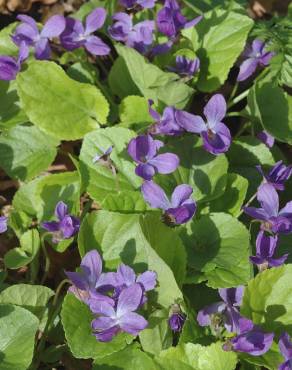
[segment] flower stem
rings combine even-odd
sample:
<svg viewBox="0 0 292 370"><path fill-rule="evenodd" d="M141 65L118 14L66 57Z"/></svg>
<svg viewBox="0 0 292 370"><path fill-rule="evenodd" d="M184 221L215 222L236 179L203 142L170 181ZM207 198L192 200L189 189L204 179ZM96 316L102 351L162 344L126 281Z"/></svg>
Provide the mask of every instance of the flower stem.
<svg viewBox="0 0 292 370"><path fill-rule="evenodd" d="M45 257L45 268L43 277L41 281L41 284L42 286L47 278L50 267L50 261L49 257L45 244L45 240L46 236L50 234L51 233L44 233L41 238L41 247Z"/></svg>
<svg viewBox="0 0 292 370"><path fill-rule="evenodd" d="M239 218L243 212L243 208L248 207L253 201L256 197L257 196L257 192L256 192L241 209L237 215L234 217Z"/></svg>
<svg viewBox="0 0 292 370"><path fill-rule="evenodd" d="M250 88L244 91L233 99L228 105L228 108L230 108L245 98L246 98L250 90Z"/></svg>
<svg viewBox="0 0 292 370"><path fill-rule="evenodd" d="M198 8L192 4L192 3L187 0L182 0L184 4L195 12L195 13L202 14L202 11Z"/></svg>

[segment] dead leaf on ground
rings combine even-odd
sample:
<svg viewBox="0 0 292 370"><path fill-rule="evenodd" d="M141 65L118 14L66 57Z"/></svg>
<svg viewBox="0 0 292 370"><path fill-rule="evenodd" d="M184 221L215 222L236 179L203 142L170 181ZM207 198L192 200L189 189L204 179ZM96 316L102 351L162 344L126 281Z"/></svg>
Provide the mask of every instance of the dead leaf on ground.
<svg viewBox="0 0 292 370"><path fill-rule="evenodd" d="M34 3L38 2L43 4L44 5L51 5L57 2L59 0L0 0L0 11L3 12L7 11L11 12L18 11L25 12L29 11L33 3Z"/></svg>

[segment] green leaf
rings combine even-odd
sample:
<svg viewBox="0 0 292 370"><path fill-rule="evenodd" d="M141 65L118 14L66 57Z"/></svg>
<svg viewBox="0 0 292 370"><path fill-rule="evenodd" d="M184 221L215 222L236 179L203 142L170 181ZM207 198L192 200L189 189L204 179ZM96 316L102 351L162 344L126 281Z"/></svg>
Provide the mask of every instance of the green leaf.
<svg viewBox="0 0 292 370"><path fill-rule="evenodd" d="M291 294L291 289L292 265L288 264L277 268L273 268L260 273L253 279L248 284L245 290L243 301L241 308L241 313L245 316L253 320L255 324L261 324L266 331L270 332L274 332L278 335L285 331L290 331L292 323L292 301L288 298Z"/></svg>
<svg viewBox="0 0 292 370"><path fill-rule="evenodd" d="M109 369L116 370L151 370L161 370L154 362L150 356L140 350L137 345L134 344L124 349L109 356L94 361L92 370L105 370Z"/></svg>
<svg viewBox="0 0 292 370"><path fill-rule="evenodd" d="M175 186L182 183L189 184L193 189L193 196L196 201L203 202L209 201L223 195L226 186L227 178L228 162L224 154L217 156L215 156L205 151L202 147L202 143L201 139L193 136L186 136L181 138L177 138L169 141L165 150L166 151L177 154L180 159L180 165L175 172L167 176L159 176L158 181L164 189L170 193L172 192Z"/></svg>
<svg viewBox="0 0 292 370"><path fill-rule="evenodd" d="M76 358L102 358L120 350L124 348L127 344L126 340L128 336L124 334L120 334L117 336L109 343L98 342L94 335L92 334L91 323L94 317L87 305L80 301L72 294L68 293L65 298L62 307L61 315L62 323L65 332L65 336L71 351Z"/></svg>
<svg viewBox="0 0 292 370"><path fill-rule="evenodd" d="M54 218L54 212L56 204L61 200L67 204L70 213L76 214L79 212L80 204L80 181L78 172L74 171L75 172L66 172L58 174L52 174L43 177L37 184L35 194L35 198L37 210L37 216L40 221L50 220Z"/></svg>
<svg viewBox="0 0 292 370"><path fill-rule="evenodd" d="M165 104L174 106L179 109L181 109L185 107L190 98L194 90L187 85L178 80L178 76L174 73L164 72L154 65L146 61L144 57L134 49L120 45L116 45L116 48L119 54L124 60L127 68L132 80L135 84L143 96L148 99L152 99L155 101L159 100ZM132 95L133 91L129 91L126 95Z"/></svg>
<svg viewBox="0 0 292 370"><path fill-rule="evenodd" d="M248 187L248 180L239 175L232 173L228 173L227 182L226 188L224 194L220 197L211 202L210 207L210 212L218 212L223 211L232 215L236 217L240 211L246 196L247 191Z"/></svg>
<svg viewBox="0 0 292 370"><path fill-rule="evenodd" d="M150 353L154 355L158 355L163 350L168 348L172 346L172 333L168 324L168 310L158 310L148 317L148 327L139 333L139 337L141 345L144 351Z"/></svg>
<svg viewBox="0 0 292 370"><path fill-rule="evenodd" d="M0 81L0 127L3 129L8 129L18 124L24 123L28 121L26 116L20 105L19 98L17 94L16 85L15 81L6 82L8 81Z"/></svg>
<svg viewBox="0 0 292 370"><path fill-rule="evenodd" d="M68 68L67 73L71 78L79 82L92 84L93 85L95 84L97 79L98 79L98 71L91 63L87 62L77 62L72 65Z"/></svg>
<svg viewBox="0 0 292 370"><path fill-rule="evenodd" d="M271 82L265 81L259 83L254 86L249 99L256 105L257 109L256 111L257 115L256 117L267 131L278 140L291 144L292 144L292 97L282 89Z"/></svg>
<svg viewBox="0 0 292 370"><path fill-rule="evenodd" d="M132 128L140 128L148 124L154 122L149 113L148 103L146 99L142 97L138 96L128 96L122 101L119 107L119 114L122 126Z"/></svg>
<svg viewBox="0 0 292 370"><path fill-rule="evenodd" d="M81 171L83 187L86 189L93 199L101 203L102 207L110 210L121 211L145 211L146 205L141 195L140 188L142 181L135 173L135 165L127 153L127 146L129 142L135 135L135 133L125 128L114 128L99 129L86 135L83 142L80 155ZM107 149L113 145L113 150L110 156L111 161L116 169L116 172L110 165L106 165L103 161L93 162L94 157L103 150Z"/></svg>
<svg viewBox="0 0 292 370"><path fill-rule="evenodd" d="M213 288L225 288L247 283L250 277L250 266L248 258L249 254L249 235L248 231L242 223L228 214L220 213L213 213L213 214L202 216L199 220L195 219L186 225L185 229L182 230L181 235L188 252L188 265L196 271L203 272L206 280L208 280L207 285Z"/></svg>
<svg viewBox="0 0 292 370"><path fill-rule="evenodd" d="M167 308L178 299L182 299L182 295L178 286L182 281L185 274L185 252L182 244L175 230L170 229L162 225L158 215L147 215L146 217L135 214L123 214L105 211L99 211L96 213L92 213L84 218L80 229L78 243L81 257L94 246L102 252L102 255L107 267L114 269L122 262L132 266L136 272L143 272L148 269L157 272L158 285L156 289L158 293L158 302L162 305Z"/></svg>
<svg viewBox="0 0 292 370"><path fill-rule="evenodd" d="M46 309L47 304L49 300L54 294L52 290L47 287L38 285L21 284L17 284L9 287L2 291L0 295L0 304L13 304L19 306L21 306L31 312L41 320L42 316L43 316Z"/></svg>
<svg viewBox="0 0 292 370"><path fill-rule="evenodd" d="M181 344L177 346L161 352L159 357L155 357L159 364L163 365L163 369L172 370L178 369L183 370L189 370L193 369L198 370L233 370L236 368L237 358L235 353L231 352L227 352L222 349L222 343L218 342L206 347L196 344L189 343L185 344Z"/></svg>
<svg viewBox="0 0 292 370"><path fill-rule="evenodd" d="M0 148L1 166L10 177L22 180L24 181L29 180L48 168L55 158L57 151L56 147L59 143L57 140L44 133L34 126L17 126L0 136Z"/></svg>
<svg viewBox="0 0 292 370"><path fill-rule="evenodd" d="M36 199L36 192L37 186L40 180L41 180L41 176L27 183L22 184L22 186L18 189L13 198L13 202L12 203L15 210L19 212L24 212L31 217L36 216L37 212Z"/></svg>
<svg viewBox="0 0 292 370"><path fill-rule="evenodd" d="M32 229L27 231L21 236L20 241L20 247L15 248L10 250L5 254L4 258L4 262L7 268L13 269L17 269L26 265L30 263L34 259L37 254L40 247L40 239L38 231L36 229Z"/></svg>
<svg viewBox="0 0 292 370"><path fill-rule="evenodd" d="M74 140L82 138L86 133L95 129L101 124L105 124L109 111L108 103L104 97L96 87L84 83L80 83L68 77L61 67L52 62L34 61L29 66L27 70L19 74L17 78L18 93L24 110L31 122L38 126L38 127L61 140Z"/></svg>
<svg viewBox="0 0 292 370"><path fill-rule="evenodd" d="M26 370L30 364L33 356L35 337L36 332L38 328L38 319L31 313L24 308L12 305L4 305L0 304L0 354L1 352L0 370Z"/></svg>
<svg viewBox="0 0 292 370"><path fill-rule="evenodd" d="M17 23L18 22L14 22L0 31L0 55L4 55L17 56L18 52L18 48L13 42L11 38L11 35L14 31L16 27Z"/></svg>
<svg viewBox="0 0 292 370"><path fill-rule="evenodd" d="M227 11L220 9L216 9L204 14L204 18L196 27L192 29L193 47L201 62L199 78L197 86L201 91L210 92L218 89L224 83L228 76L230 70L243 50L245 45L246 40L253 23L252 19L235 11Z"/></svg>

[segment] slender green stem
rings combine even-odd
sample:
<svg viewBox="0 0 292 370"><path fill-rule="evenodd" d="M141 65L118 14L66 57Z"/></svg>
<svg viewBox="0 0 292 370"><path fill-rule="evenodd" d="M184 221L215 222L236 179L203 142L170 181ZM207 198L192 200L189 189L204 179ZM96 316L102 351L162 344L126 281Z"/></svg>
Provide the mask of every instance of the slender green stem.
<svg viewBox="0 0 292 370"><path fill-rule="evenodd" d="M68 283L70 284L70 280L66 279L65 279L61 281L58 286L56 290L56 292L52 303L53 307L56 306L59 296L64 285Z"/></svg>
<svg viewBox="0 0 292 370"><path fill-rule="evenodd" d="M183 0L183 3L188 7L194 11L195 13L202 14L202 11L187 0Z"/></svg>
<svg viewBox="0 0 292 370"><path fill-rule="evenodd" d="M45 268L43 277L41 281L41 284L42 286L47 278L50 267L50 261L49 257L45 244L45 238L51 233L44 233L41 238L41 246L43 253L45 257Z"/></svg>
<svg viewBox="0 0 292 370"><path fill-rule="evenodd" d="M226 116L227 117L236 117L234 116L242 117L246 118L246 117L243 113L239 112L229 112L231 113L227 113Z"/></svg>
<svg viewBox="0 0 292 370"><path fill-rule="evenodd" d="M250 90L250 88L244 91L233 99L228 105L228 108L230 108L245 98L246 98Z"/></svg>
<svg viewBox="0 0 292 370"><path fill-rule="evenodd" d="M236 82L233 88L229 98L228 101L230 102L234 97L237 91L239 85L238 82Z"/></svg>
<svg viewBox="0 0 292 370"><path fill-rule="evenodd" d="M256 197L257 196L257 192L254 194L253 195L244 206L245 207L242 207L238 214L237 213L236 218L240 217L243 212L243 208L246 207L248 207L253 201Z"/></svg>

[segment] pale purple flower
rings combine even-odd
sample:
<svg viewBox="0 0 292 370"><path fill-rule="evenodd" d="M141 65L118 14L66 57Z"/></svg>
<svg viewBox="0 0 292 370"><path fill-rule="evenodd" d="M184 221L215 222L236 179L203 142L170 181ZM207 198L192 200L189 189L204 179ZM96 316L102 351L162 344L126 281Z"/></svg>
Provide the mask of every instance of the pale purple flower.
<svg viewBox="0 0 292 370"><path fill-rule="evenodd" d="M114 20L114 24L109 27L108 31L110 35L114 40L119 41L125 43L129 47L135 48L138 51L143 54L146 53L153 42L153 32L156 24L152 21L143 21L133 25L131 16L125 13L119 12L114 14L112 18Z"/></svg>
<svg viewBox="0 0 292 370"><path fill-rule="evenodd" d="M184 56L177 56L176 59L176 66L169 69L172 71L182 76L188 77L192 77L199 70L200 66L200 61L198 58L192 59L190 59Z"/></svg>
<svg viewBox="0 0 292 370"><path fill-rule="evenodd" d="M252 207L244 207L243 209L245 213L257 220L261 221L261 229L275 233L292 233L292 201L288 202L285 207L279 210L279 197L273 185L267 183L263 183L259 188L257 192L257 199L261 206L260 208Z"/></svg>
<svg viewBox="0 0 292 370"><path fill-rule="evenodd" d="M134 161L138 164L135 170L135 173L146 180L151 180L153 176L157 173L163 174L167 174L171 173L175 171L179 164L179 159L177 155L170 153L158 154L157 156L157 151L164 145L161 141L155 140L149 135L141 135L132 139L128 146L128 153Z"/></svg>
<svg viewBox="0 0 292 370"><path fill-rule="evenodd" d="M256 256L251 256L250 261L258 266L260 270L265 269L269 267L276 267L282 265L288 257L288 253L279 258L273 258L274 253L277 245L278 240L278 236L266 236L264 231L262 229L258 235L256 241Z"/></svg>
<svg viewBox="0 0 292 370"><path fill-rule="evenodd" d="M185 130L189 132L200 134L202 138L204 148L209 152L216 155L226 152L229 148L231 143L231 135L229 130L225 124L222 121L226 113L226 102L222 94L216 94L209 100L204 109L204 114L207 120L205 123L201 116L191 114L184 111L177 111L176 115L176 119Z"/></svg>
<svg viewBox="0 0 292 370"><path fill-rule="evenodd" d="M158 208L164 210L164 219L165 223L171 226L183 224L187 222L194 216L196 209L196 203L191 197L193 190L191 186L184 184L178 185L174 190L171 197L171 202L168 198L163 189L152 181L145 181L141 188L142 193L145 200L152 208Z"/></svg>
<svg viewBox="0 0 292 370"><path fill-rule="evenodd" d="M3 216L0 216L0 234L6 232L7 230L7 221L8 221L7 217Z"/></svg>
<svg viewBox="0 0 292 370"><path fill-rule="evenodd" d="M274 144L275 140L275 138L266 131L264 131L266 130L262 131L257 134L257 138L262 142L269 148L272 148Z"/></svg>
<svg viewBox="0 0 292 370"><path fill-rule="evenodd" d="M60 15L54 15L46 22L41 31L39 31L36 21L32 17L25 15L20 15L16 18L22 22L16 29L14 34L12 38L15 44L19 45L23 42L25 42L27 46L32 46L35 50L35 55L36 59L44 60L50 58L51 54L51 49L49 40L53 38L58 37L64 31L65 27L65 18Z"/></svg>
<svg viewBox="0 0 292 370"><path fill-rule="evenodd" d="M279 342L279 346L281 353L285 359L285 362L279 365L278 370L292 370L292 344L290 336L289 337L288 333L283 333L280 338Z"/></svg>
<svg viewBox="0 0 292 370"><path fill-rule="evenodd" d="M75 272L65 271L67 276L73 285L69 289L77 298L87 304L91 304L90 303L92 299L97 299L100 301L105 301L111 303L111 299L106 296L101 294L103 287L109 288L113 288L112 281L113 281L112 277L113 273L102 273L102 262L101 258L99 254L96 250L91 250L83 257L80 266L80 272Z"/></svg>
<svg viewBox="0 0 292 370"><path fill-rule="evenodd" d="M225 328L230 332L239 332L240 322L242 318L239 313L238 308L241 304L243 295L244 287L240 286L236 288L219 289L219 294L222 299L222 301L217 302L200 310L197 316L197 320L200 326L211 326L213 323L213 319L218 316L222 318Z"/></svg>
<svg viewBox="0 0 292 370"><path fill-rule="evenodd" d="M179 111L173 107L166 107L163 112L162 116L156 111L151 107L154 103L153 100L149 100L149 113L156 122L151 128L150 130L152 134L156 134L174 136L179 135L185 132L184 128L180 125L176 118L176 113Z"/></svg>
<svg viewBox="0 0 292 370"><path fill-rule="evenodd" d="M240 334L230 340L230 342L223 346L223 350L229 350L231 349L237 352L243 352L253 356L260 356L266 353L270 348L273 342L274 334L272 333L266 333L261 330L261 328L253 324L251 320L245 319L241 321L240 328ZM228 347L231 346L231 348Z"/></svg>
<svg viewBox="0 0 292 370"><path fill-rule="evenodd" d="M101 154L97 154L93 159L93 163L98 162L98 161L104 159L102 160L107 160L107 159L111 153L113 149L113 146L110 146L108 149L104 150L103 148L99 147L100 153L101 151Z"/></svg>
<svg viewBox="0 0 292 370"><path fill-rule="evenodd" d="M106 12L104 8L95 8L86 18L84 26L80 20L69 18L66 19L66 27L64 31L60 36L61 44L65 49L70 51L78 48L83 47L90 53L93 55L100 56L108 55L110 52L110 47L103 42L100 37L94 35L94 32L102 27L106 19Z"/></svg>
<svg viewBox="0 0 292 370"><path fill-rule="evenodd" d="M275 189L281 191L285 189L285 185L284 187L285 182L289 179L292 173L292 166L290 165L288 166L284 165L282 160L279 160L273 167L268 174L265 174L262 169L260 165L256 166L257 169L261 174L266 182L273 186Z"/></svg>
<svg viewBox="0 0 292 370"><path fill-rule="evenodd" d="M140 315L135 312L140 305L143 294L143 290L139 284L134 284L122 291L119 296L116 305L113 299L111 303L97 300L91 302L90 308L93 313L99 316L92 321L92 325L93 333L97 339L102 342L107 342L112 340L114 336L121 332L126 332L135 336L139 335L139 332L147 327L148 323L143 316Z"/></svg>
<svg viewBox="0 0 292 370"><path fill-rule="evenodd" d="M10 56L0 56L0 80L10 81L15 79L17 75L20 71L21 69L21 65L27 58L29 54L29 50L27 46L23 41L20 45L19 52L17 59L14 58Z"/></svg>
<svg viewBox="0 0 292 370"><path fill-rule="evenodd" d="M80 225L80 220L76 217L72 215L68 214L68 206L63 202L61 201L56 204L55 210L55 215L58 221L43 222L42 225L43 228L52 233L53 238L52 239L53 243L58 243L64 239L69 239L75 235L79 231Z"/></svg>
<svg viewBox="0 0 292 370"><path fill-rule="evenodd" d="M250 77L255 71L258 66L267 66L274 55L274 53L266 50L266 44L262 41L258 39L255 39L250 46L247 47L244 53L244 55L247 59L240 65L240 69L239 74L236 81L243 81Z"/></svg>
<svg viewBox="0 0 292 370"><path fill-rule="evenodd" d="M119 0L120 4L129 9L132 8L139 6L146 9L151 8L153 8L155 5L156 0Z"/></svg>
<svg viewBox="0 0 292 370"><path fill-rule="evenodd" d="M187 21L187 20L182 14L179 6L176 0L165 0L164 7L158 12L156 22L157 20L157 26L159 31L168 37L174 39L182 29L193 27L202 20L202 16L197 17L191 21Z"/></svg>
<svg viewBox="0 0 292 370"><path fill-rule="evenodd" d="M172 331L177 332L181 332L183 327L186 320L186 315L182 312L180 306L177 304L175 304L171 307L171 311L170 316L168 320L168 323Z"/></svg>

